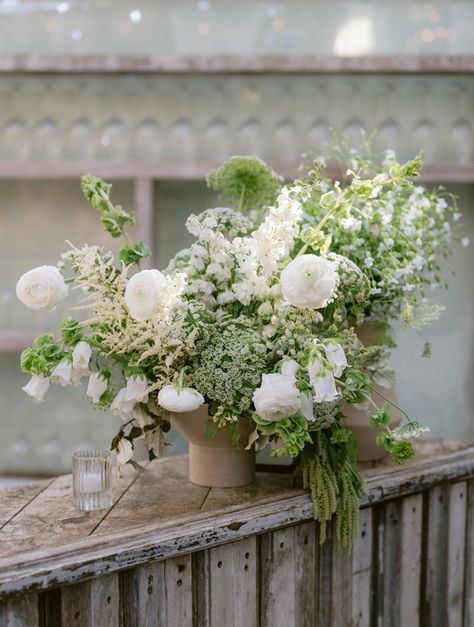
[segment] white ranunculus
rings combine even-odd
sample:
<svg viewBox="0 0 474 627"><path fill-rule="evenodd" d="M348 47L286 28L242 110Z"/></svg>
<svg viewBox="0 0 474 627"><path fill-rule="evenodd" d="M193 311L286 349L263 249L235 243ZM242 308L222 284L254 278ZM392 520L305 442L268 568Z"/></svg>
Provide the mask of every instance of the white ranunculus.
<svg viewBox="0 0 474 627"><path fill-rule="evenodd" d="M98 372L94 372L90 376L86 393L86 396L92 400L92 402L96 404L99 403L101 397L106 390L108 386L108 379Z"/></svg>
<svg viewBox="0 0 474 627"><path fill-rule="evenodd" d="M68 293L68 288L63 277L56 266L48 266L44 265L31 270L22 275L18 281L16 287L16 293L19 300L28 308L35 311L53 310L58 302L66 297Z"/></svg>
<svg viewBox="0 0 474 627"><path fill-rule="evenodd" d="M158 404L165 409L171 412L178 413L194 411L204 404L204 397L196 390L192 388L177 388L173 385L164 385L161 389L158 395Z"/></svg>
<svg viewBox="0 0 474 627"><path fill-rule="evenodd" d="M72 365L69 361L64 360L55 367L51 373L51 379L53 382L59 384L62 388L70 384L71 384L72 369Z"/></svg>
<svg viewBox="0 0 474 627"><path fill-rule="evenodd" d="M318 360L308 363L308 370L310 381L314 391L314 400L316 403L333 401L339 399L339 394L337 390L333 372L325 369Z"/></svg>
<svg viewBox="0 0 474 627"><path fill-rule="evenodd" d="M277 421L294 415L299 411L301 404L300 393L294 384L294 377L276 373L262 375L262 385L254 391L253 397L253 401L257 412L262 419L269 421Z"/></svg>
<svg viewBox="0 0 474 627"><path fill-rule="evenodd" d="M42 402L50 384L50 378L39 375L33 375L27 385L22 388L24 392L25 392L37 402Z"/></svg>
<svg viewBox="0 0 474 627"><path fill-rule="evenodd" d="M118 465L123 465L127 463L133 456L133 447L132 443L128 440L124 438L118 441L117 450L117 461Z"/></svg>
<svg viewBox="0 0 474 627"><path fill-rule="evenodd" d="M336 343L331 343L325 346L325 350L326 356L329 362L334 368L333 373L336 378L339 378L342 374L344 370L348 365L347 359L344 351L341 345Z"/></svg>
<svg viewBox="0 0 474 627"><path fill-rule="evenodd" d="M156 311L160 301L165 282L165 277L159 270L152 269L140 271L129 279L125 292L124 298L131 317L136 320L141 321L149 319Z"/></svg>
<svg viewBox="0 0 474 627"><path fill-rule="evenodd" d="M281 291L286 301L297 307L319 309L325 307L333 297L337 286L338 276L333 264L328 260L312 254L307 254L297 257L287 265L280 275Z"/></svg>
<svg viewBox="0 0 474 627"><path fill-rule="evenodd" d="M133 418L133 412L136 405L147 400L148 396L148 384L146 380L141 377L134 376L127 379L126 386L119 390L117 395L111 405L111 410L115 415L119 415L123 420L127 420Z"/></svg>

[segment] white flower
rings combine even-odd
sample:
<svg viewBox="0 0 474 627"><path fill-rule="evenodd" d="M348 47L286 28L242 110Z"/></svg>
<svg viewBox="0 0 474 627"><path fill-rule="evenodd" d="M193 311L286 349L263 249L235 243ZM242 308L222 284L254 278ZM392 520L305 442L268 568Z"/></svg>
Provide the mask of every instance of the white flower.
<svg viewBox="0 0 474 627"><path fill-rule="evenodd" d="M118 441L117 450L117 461L118 465L123 465L127 463L133 456L133 447L132 443L128 440L124 438Z"/></svg>
<svg viewBox="0 0 474 627"><path fill-rule="evenodd" d="M70 384L71 384L72 365L69 361L64 360L55 367L51 373L51 379L53 382L59 384L62 388Z"/></svg>
<svg viewBox="0 0 474 627"><path fill-rule="evenodd" d="M108 385L108 381L101 373L95 372L90 376L86 393L86 396L92 400L92 402L96 404L99 403L101 397L106 390Z"/></svg>
<svg viewBox="0 0 474 627"><path fill-rule="evenodd" d="M301 404L300 393L294 384L294 378L282 374L272 373L272 374L263 374L261 386L254 391L253 400L257 413L265 420L270 421L277 421L294 415L299 411Z"/></svg>
<svg viewBox="0 0 474 627"><path fill-rule="evenodd" d="M165 284L165 277L160 271L153 269L139 272L130 278L127 284L124 298L131 317L136 320L141 321L146 320L153 316L159 306L162 294Z"/></svg>
<svg viewBox="0 0 474 627"><path fill-rule="evenodd" d="M74 348L72 355L72 372L71 379L73 383L78 384L82 378L90 374L89 365L92 350L89 344L84 341L80 341Z"/></svg>
<svg viewBox="0 0 474 627"><path fill-rule="evenodd" d="M195 410L204 404L204 397L196 390L192 388L177 388L173 385L164 385L161 389L158 395L158 404L166 410L175 413L190 412Z"/></svg>
<svg viewBox="0 0 474 627"><path fill-rule="evenodd" d="M336 343L331 343L325 346L325 350L326 356L329 362L334 368L333 373L336 378L338 378L342 375L343 371L348 365L347 359L344 351L341 345Z"/></svg>
<svg viewBox="0 0 474 627"><path fill-rule="evenodd" d="M309 422L313 422L315 419L314 414L313 401L313 397L308 393L301 393L301 413Z"/></svg>
<svg viewBox="0 0 474 627"><path fill-rule="evenodd" d="M347 217L349 218L342 218L341 223L342 227L352 232L357 232L361 229L362 223L361 219L356 219L352 216Z"/></svg>
<svg viewBox="0 0 474 627"><path fill-rule="evenodd" d="M50 384L50 378L39 375L33 375L27 385L22 388L24 392L25 392L37 402L42 402Z"/></svg>
<svg viewBox="0 0 474 627"><path fill-rule="evenodd" d="M369 256L364 259L364 266L368 268L372 267L374 263L373 258Z"/></svg>
<svg viewBox="0 0 474 627"><path fill-rule="evenodd" d="M51 310L55 308L56 304L67 296L68 292L68 288L63 277L59 271L55 266L48 266L44 265L31 270L22 275L16 285L16 293L19 300L27 307L32 310L37 311Z"/></svg>
<svg viewBox="0 0 474 627"><path fill-rule="evenodd" d="M118 393L111 405L111 410L115 415L119 415L123 420L131 419L133 416L133 412L136 404L143 402L148 398L148 384L146 380L140 377L136 376L127 379L126 386L121 389Z"/></svg>
<svg viewBox="0 0 474 627"><path fill-rule="evenodd" d="M333 297L337 286L338 276L332 263L327 260L312 254L306 254L296 258L288 264L281 274L281 290L284 297L289 303L297 307L305 307L318 309L326 306Z"/></svg>
<svg viewBox="0 0 474 627"><path fill-rule="evenodd" d="M281 373L282 375L290 378L294 381L296 377L296 374L299 368L299 364L295 360L291 359L285 359L282 364L281 369Z"/></svg>
<svg viewBox="0 0 474 627"><path fill-rule="evenodd" d="M470 242L470 241L469 237L465 237L461 239L461 243L463 247L468 247Z"/></svg>
<svg viewBox="0 0 474 627"><path fill-rule="evenodd" d="M314 400L316 403L333 401L339 398L339 394L336 387L334 375L331 371L325 369L319 360L315 360L308 364L308 370L310 381L313 387L314 393Z"/></svg>

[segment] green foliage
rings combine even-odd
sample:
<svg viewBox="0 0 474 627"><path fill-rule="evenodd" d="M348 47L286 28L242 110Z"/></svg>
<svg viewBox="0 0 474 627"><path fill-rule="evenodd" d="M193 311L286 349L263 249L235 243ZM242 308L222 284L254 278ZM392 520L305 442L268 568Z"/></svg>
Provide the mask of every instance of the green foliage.
<svg viewBox="0 0 474 627"><path fill-rule="evenodd" d="M369 416L371 425L376 428L379 427L389 427L390 417L389 404L384 402L384 405L371 413Z"/></svg>
<svg viewBox="0 0 474 627"><path fill-rule="evenodd" d="M371 380L369 374L356 369L353 368L346 370L347 375L344 381L344 386L342 391L343 397L346 402L351 404L358 403L364 403L370 394L371 386Z"/></svg>
<svg viewBox="0 0 474 627"><path fill-rule="evenodd" d="M71 317L69 317L62 321L59 328L61 336L62 341L65 345L73 347L81 341L83 337L83 333L80 326L79 322Z"/></svg>
<svg viewBox="0 0 474 627"><path fill-rule="evenodd" d="M119 254L119 258L125 266L136 264L139 265L142 259L146 258L151 256L151 251L149 247L141 241L139 240L128 244L127 244L120 250Z"/></svg>
<svg viewBox="0 0 474 627"><path fill-rule="evenodd" d="M112 185L105 182L100 178L89 174L82 177L81 182L81 188L86 199L93 208L101 212L101 222L106 231L114 238L124 236L124 228L127 224L131 225L135 224L135 217L134 213L128 213L119 205L113 205L110 199Z"/></svg>
<svg viewBox="0 0 474 627"><path fill-rule="evenodd" d="M253 419L257 425L260 433L269 436L275 436L281 439L283 444L272 450L272 456L289 456L293 458L298 456L303 450L305 445L312 442L308 429L309 423L304 417L298 414L278 421L266 421L260 418L258 414L254 414Z"/></svg>
<svg viewBox="0 0 474 627"><path fill-rule="evenodd" d="M281 180L273 170L259 158L251 156L233 156L218 168L210 172L207 177L207 183L209 187L220 194L230 204L238 207L240 211L248 212L253 209L259 209L267 205L273 204L281 187Z"/></svg>
<svg viewBox="0 0 474 627"><path fill-rule="evenodd" d="M65 354L63 353L59 344L54 339L52 335L48 334L44 334L37 337L32 346L26 349L22 352L20 361L22 371L38 375L49 376L56 365L57 365L65 358Z"/></svg>
<svg viewBox="0 0 474 627"><path fill-rule="evenodd" d="M397 440L390 433L382 432L377 435L376 442L379 447L385 450L389 453L396 464L401 464L405 461L412 459L415 453L411 442L404 440Z"/></svg>

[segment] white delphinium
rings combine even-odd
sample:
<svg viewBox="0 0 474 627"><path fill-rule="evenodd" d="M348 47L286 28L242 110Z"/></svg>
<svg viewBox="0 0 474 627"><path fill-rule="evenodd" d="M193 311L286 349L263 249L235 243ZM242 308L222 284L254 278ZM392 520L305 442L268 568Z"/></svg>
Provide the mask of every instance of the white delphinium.
<svg viewBox="0 0 474 627"><path fill-rule="evenodd" d="M333 371L334 377L339 378L342 374L344 370L348 365L347 359L344 351L341 345L336 343L331 342L331 343L325 345L325 349L326 357L328 361L333 367Z"/></svg>
<svg viewBox="0 0 474 627"><path fill-rule="evenodd" d="M317 403L334 401L340 397L336 386L334 374L332 370L325 367L320 357L316 356L313 360L308 363L308 371L310 382L313 388L314 394L314 401Z"/></svg>
<svg viewBox="0 0 474 627"><path fill-rule="evenodd" d="M23 387L23 391L37 402L41 402L43 401L50 384L50 378L39 375L33 375L28 383L28 384Z"/></svg>

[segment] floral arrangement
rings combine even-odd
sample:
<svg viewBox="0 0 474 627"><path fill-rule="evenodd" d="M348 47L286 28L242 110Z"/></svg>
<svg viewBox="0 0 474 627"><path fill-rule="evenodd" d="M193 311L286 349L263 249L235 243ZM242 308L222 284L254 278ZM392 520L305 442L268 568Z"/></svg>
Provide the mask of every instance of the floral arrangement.
<svg viewBox="0 0 474 627"><path fill-rule="evenodd" d="M389 152L379 167L353 152L350 175L345 186L325 178L318 160L306 175L286 185L265 163L254 157L234 157L209 175L208 183L233 207L217 207L189 217L185 226L196 242L176 255L165 270L138 268L150 252L142 242L132 242L126 232L135 217L111 202L111 185L89 174L81 180L86 201L99 212L102 224L112 237L125 239L118 257L97 246L70 247L56 267L43 266L25 273L17 283L17 297L29 308L39 311L51 309L74 289L83 295L78 309L89 312L87 319L67 318L60 326L58 337L42 334L21 356L21 368L33 376L23 390L35 399L42 402L51 383L67 386L88 379L86 395L94 405L122 417L123 424L111 445L121 463L133 463L134 442L143 438L151 460L161 453L170 424L168 412L188 412L209 404L209 438L218 429L227 429L235 445L239 440L239 419L244 416L254 425L247 447L271 446L273 455L293 457L311 494L323 542L327 523L335 515L338 545L348 548L358 529L359 500L365 489L356 461L356 442L343 414L347 405L371 404L370 422L380 431L376 441L400 463L414 455L410 440L427 429L407 416L404 426L390 428L390 402L379 408L372 402L373 382L386 374L386 347L382 344L366 347L359 340L354 328L366 319L380 321L399 316L416 327L440 311L425 304L425 285L440 284L438 257L448 251L451 235L446 213L459 217L452 196L412 185L420 166L419 158L400 166Z"/></svg>

